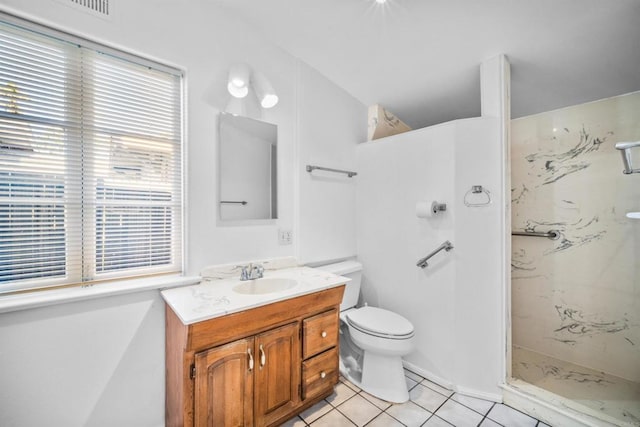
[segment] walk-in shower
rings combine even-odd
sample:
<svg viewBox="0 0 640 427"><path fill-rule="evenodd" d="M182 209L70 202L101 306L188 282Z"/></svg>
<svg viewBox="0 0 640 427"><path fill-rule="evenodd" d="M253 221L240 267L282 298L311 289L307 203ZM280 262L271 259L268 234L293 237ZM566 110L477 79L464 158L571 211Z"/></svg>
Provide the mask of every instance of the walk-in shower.
<svg viewBox="0 0 640 427"><path fill-rule="evenodd" d="M632 216L640 212L640 152L640 92L513 120L511 132L512 225L512 279L511 289L512 335L511 382L532 385L528 390L539 390L539 397L555 402L615 425L640 426L640 261L640 222ZM624 173L621 172L618 150L622 153Z"/></svg>

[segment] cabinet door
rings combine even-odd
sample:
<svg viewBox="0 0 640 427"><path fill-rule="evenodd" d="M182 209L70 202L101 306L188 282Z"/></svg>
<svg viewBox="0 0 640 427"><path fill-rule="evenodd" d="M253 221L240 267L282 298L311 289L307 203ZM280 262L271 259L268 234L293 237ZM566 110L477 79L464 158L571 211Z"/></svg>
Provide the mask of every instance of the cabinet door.
<svg viewBox="0 0 640 427"><path fill-rule="evenodd" d="M253 360L255 360L253 353L254 342L253 338L240 340L195 354L195 364L196 370L194 404L194 427L214 427L223 426L228 427L253 426Z"/></svg>
<svg viewBox="0 0 640 427"><path fill-rule="evenodd" d="M295 322L263 333L255 337L255 345L257 360L254 395L255 401L255 426L269 426L283 416L292 412L300 401L299 393L301 364L299 334L299 324Z"/></svg>

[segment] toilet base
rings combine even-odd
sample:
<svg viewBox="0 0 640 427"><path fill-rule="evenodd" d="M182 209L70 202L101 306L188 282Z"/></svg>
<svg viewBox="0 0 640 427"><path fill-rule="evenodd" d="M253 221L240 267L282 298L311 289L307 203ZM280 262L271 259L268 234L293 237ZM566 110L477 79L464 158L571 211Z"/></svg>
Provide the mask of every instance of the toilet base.
<svg viewBox="0 0 640 427"><path fill-rule="evenodd" d="M403 403L409 400L409 395L401 356L387 356L373 353L365 350L363 360L361 388L370 394L386 401L394 403Z"/></svg>
<svg viewBox="0 0 640 427"><path fill-rule="evenodd" d="M352 383L366 392L381 399L394 403L403 403L409 400L407 387L401 355L408 353L407 348L400 352L392 352L386 351L384 355L366 350L357 346L353 340L348 325L341 321L339 332L340 340L340 373Z"/></svg>

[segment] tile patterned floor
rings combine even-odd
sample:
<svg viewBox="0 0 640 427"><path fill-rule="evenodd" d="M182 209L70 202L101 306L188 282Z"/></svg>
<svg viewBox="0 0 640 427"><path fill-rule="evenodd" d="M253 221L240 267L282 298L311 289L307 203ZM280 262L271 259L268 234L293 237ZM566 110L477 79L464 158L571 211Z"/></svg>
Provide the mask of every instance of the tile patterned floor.
<svg viewBox="0 0 640 427"><path fill-rule="evenodd" d="M457 394L429 381L410 371L405 370L406 379L410 394L410 401L402 404L391 404L366 393L342 377L333 394L283 425L287 427L339 427L343 426L392 427L415 426L438 427L501 427L548 427L548 425L505 405Z"/></svg>

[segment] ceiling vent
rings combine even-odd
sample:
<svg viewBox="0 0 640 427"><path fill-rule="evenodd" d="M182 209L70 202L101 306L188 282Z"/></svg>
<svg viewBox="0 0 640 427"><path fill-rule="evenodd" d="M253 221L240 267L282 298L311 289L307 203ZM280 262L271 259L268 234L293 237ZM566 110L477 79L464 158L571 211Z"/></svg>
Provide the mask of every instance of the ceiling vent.
<svg viewBox="0 0 640 427"><path fill-rule="evenodd" d="M99 17L105 18L109 18L111 13L110 4L110 0L55 0L62 3L72 7L75 9L83 11Z"/></svg>

